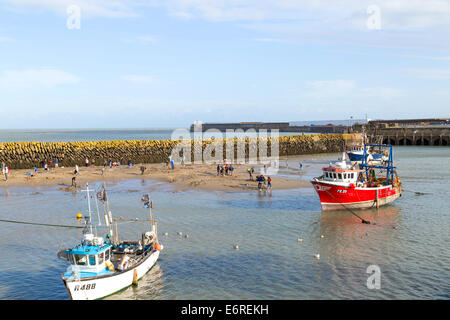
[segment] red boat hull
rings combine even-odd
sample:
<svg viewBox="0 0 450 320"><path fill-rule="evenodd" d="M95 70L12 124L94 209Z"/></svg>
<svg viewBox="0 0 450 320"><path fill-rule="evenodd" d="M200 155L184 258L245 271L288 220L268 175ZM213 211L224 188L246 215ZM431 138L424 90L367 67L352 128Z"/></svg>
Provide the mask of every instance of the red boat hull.
<svg viewBox="0 0 450 320"><path fill-rule="evenodd" d="M322 208L323 211L334 210L345 210L346 208L355 209L364 209L375 208L389 203L400 197L401 193L398 189L393 187L392 185L370 188L347 187L316 181L311 181L315 190L319 196Z"/></svg>

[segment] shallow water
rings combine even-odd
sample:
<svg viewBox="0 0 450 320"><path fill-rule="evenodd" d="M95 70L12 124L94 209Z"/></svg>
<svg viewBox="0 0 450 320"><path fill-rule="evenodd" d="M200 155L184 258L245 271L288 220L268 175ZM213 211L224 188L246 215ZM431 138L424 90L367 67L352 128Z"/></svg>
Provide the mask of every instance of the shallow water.
<svg viewBox="0 0 450 320"><path fill-rule="evenodd" d="M358 213L365 219L377 223L369 225L363 224L349 212L321 213L319 199L312 188L289 190L273 190L271 194L252 192L247 193L190 191L174 192L170 185L146 180L123 181L109 187L111 208L115 217L146 217L148 213L142 206L140 197L149 191L154 203L154 214L159 220L159 238L164 247L157 264L140 282L138 287L132 287L107 299L450 299L450 293L450 211L447 207L450 175L450 147L411 147L395 147L396 164L406 192L391 205ZM67 268L66 262L55 257L59 250L76 244L80 237L80 230L0 223L0 299L68 299L60 274ZM56 188L18 188L0 189L0 218L58 224L75 224L75 214L86 210L86 199L83 193L62 192ZM319 174L321 167L337 158L338 154L304 155L289 159L289 168L282 168L280 174L289 175L298 173L298 162L302 161L306 179ZM144 223L124 223L119 226L121 238L132 240L147 228ZM381 289L368 289L366 268L374 264L381 268ZM235 244L239 244L239 250L232 249ZM415 191L425 192L416 196ZM320 260L313 256L320 253ZM276 176L273 182L276 189Z"/></svg>

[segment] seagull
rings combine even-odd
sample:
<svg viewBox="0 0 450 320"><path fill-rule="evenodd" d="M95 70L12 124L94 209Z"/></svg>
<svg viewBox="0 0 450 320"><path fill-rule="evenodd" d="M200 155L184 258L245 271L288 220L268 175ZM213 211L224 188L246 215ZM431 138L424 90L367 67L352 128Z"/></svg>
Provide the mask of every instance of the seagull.
<svg viewBox="0 0 450 320"><path fill-rule="evenodd" d="M239 246L238 245L234 245L234 249L237 250L239 249Z"/></svg>
<svg viewBox="0 0 450 320"><path fill-rule="evenodd" d="M182 232L179 232L176 234L181 235L182 235Z"/></svg>
<svg viewBox="0 0 450 320"><path fill-rule="evenodd" d="M320 254L315 254L314 256L318 259L320 259Z"/></svg>
<svg viewBox="0 0 450 320"><path fill-rule="evenodd" d="M301 238L299 238L297 239L300 244L303 240L302 238Z"/></svg>

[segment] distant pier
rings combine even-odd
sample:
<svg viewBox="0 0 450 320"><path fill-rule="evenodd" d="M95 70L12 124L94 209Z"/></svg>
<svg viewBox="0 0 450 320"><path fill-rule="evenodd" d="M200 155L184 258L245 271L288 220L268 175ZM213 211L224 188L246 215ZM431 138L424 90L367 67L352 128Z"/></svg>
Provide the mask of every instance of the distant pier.
<svg viewBox="0 0 450 320"><path fill-rule="evenodd" d="M369 121L366 127L366 133L370 141L374 143L379 143L395 145L413 145L436 146L450 146L450 118L437 118L435 119L416 119L394 120L377 120Z"/></svg>
<svg viewBox="0 0 450 320"><path fill-rule="evenodd" d="M237 123L195 123L191 125L190 130L191 132L198 131L205 132L205 131L214 129L224 133L228 130L241 130L245 131L250 130L279 130L279 132L292 132L325 133L339 133L337 134L347 133L349 127L344 125L332 125L331 123L327 125L314 125L304 126L292 125L288 122L241 122Z"/></svg>

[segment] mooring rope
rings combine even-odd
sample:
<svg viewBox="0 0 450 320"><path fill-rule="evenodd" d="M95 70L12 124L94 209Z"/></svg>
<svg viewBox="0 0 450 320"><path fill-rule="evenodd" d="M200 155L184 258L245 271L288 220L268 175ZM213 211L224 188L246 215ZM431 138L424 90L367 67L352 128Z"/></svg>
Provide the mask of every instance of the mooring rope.
<svg viewBox="0 0 450 320"><path fill-rule="evenodd" d="M84 226L75 226L63 225L47 224L31 222L19 221L12 220L8 220L0 219L0 222L4 222L22 224L34 225L45 226L57 227L70 228L84 228Z"/></svg>
<svg viewBox="0 0 450 320"><path fill-rule="evenodd" d="M367 224L371 224L370 221L367 221L362 218L355 213L354 211L349 208L348 208L342 203L338 200L327 190L325 190L329 195L346 209L352 213L354 215L360 219L362 223Z"/></svg>

